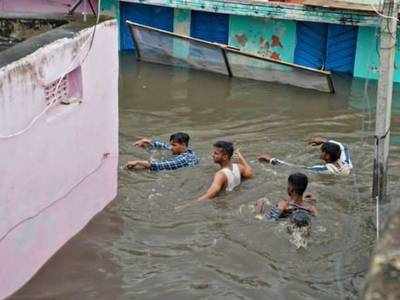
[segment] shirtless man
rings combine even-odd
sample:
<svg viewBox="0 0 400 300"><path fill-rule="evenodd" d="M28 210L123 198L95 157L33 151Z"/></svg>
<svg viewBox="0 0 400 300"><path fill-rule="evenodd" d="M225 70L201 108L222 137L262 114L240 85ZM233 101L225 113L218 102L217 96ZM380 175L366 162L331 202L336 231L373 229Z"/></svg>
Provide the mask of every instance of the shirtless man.
<svg viewBox="0 0 400 300"><path fill-rule="evenodd" d="M309 167L303 166L304 169L314 172L322 174L349 175L353 167L351 160L350 154L347 146L342 144L339 142L320 137L316 137L308 141L308 144L314 146L320 146L321 152L320 159L324 161L324 164L320 165L316 165ZM273 165L279 165L294 166L299 167L273 157L268 154L260 155L257 159L261 162L265 162L269 163Z"/></svg>

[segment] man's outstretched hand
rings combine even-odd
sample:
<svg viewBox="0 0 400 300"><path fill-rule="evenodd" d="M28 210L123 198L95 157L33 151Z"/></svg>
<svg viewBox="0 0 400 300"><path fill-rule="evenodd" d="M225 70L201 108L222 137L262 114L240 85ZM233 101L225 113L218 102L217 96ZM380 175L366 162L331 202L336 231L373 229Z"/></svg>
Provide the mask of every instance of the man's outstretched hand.
<svg viewBox="0 0 400 300"><path fill-rule="evenodd" d="M272 155L268 154L263 154L265 155L261 155L257 157L258 161L263 162L270 163L270 162L272 159L273 158Z"/></svg>
<svg viewBox="0 0 400 300"><path fill-rule="evenodd" d="M142 160L135 160L131 161L128 161L126 165L126 168L129 170L146 169L150 168L150 163L148 161Z"/></svg>
<svg viewBox="0 0 400 300"><path fill-rule="evenodd" d="M133 146L144 148L151 145L151 140L147 138L143 138L139 140L138 140L132 144L135 145Z"/></svg>
<svg viewBox="0 0 400 300"><path fill-rule="evenodd" d="M316 146L320 145L328 141L328 139L321 137L314 137L312 138L308 140L307 139L307 144L309 145Z"/></svg>

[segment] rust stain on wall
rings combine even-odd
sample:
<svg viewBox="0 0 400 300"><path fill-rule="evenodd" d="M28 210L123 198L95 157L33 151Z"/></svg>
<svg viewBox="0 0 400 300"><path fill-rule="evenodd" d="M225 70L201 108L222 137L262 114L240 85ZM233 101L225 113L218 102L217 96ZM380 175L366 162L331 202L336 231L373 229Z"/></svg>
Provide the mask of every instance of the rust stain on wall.
<svg viewBox="0 0 400 300"><path fill-rule="evenodd" d="M270 58L277 60L280 60L280 54L274 51L274 52L271 53Z"/></svg>
<svg viewBox="0 0 400 300"><path fill-rule="evenodd" d="M243 47L245 47L246 44L248 40L247 36L244 34L236 34L235 37L236 41Z"/></svg>
<svg viewBox="0 0 400 300"><path fill-rule="evenodd" d="M259 42L259 44L260 48L268 50L270 48L270 44L269 43L264 37L260 37Z"/></svg>
<svg viewBox="0 0 400 300"><path fill-rule="evenodd" d="M272 47L278 47L283 48L283 47L280 40L279 36L273 35L272 35L271 39L271 43Z"/></svg>

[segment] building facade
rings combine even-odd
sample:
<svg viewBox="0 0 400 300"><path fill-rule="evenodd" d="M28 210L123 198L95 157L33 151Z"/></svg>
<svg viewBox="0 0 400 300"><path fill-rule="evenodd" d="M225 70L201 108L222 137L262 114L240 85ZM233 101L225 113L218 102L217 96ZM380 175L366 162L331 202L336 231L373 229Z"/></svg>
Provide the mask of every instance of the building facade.
<svg viewBox="0 0 400 300"><path fill-rule="evenodd" d="M318 69L327 70L333 73L343 73L362 78L377 79L379 74L379 17L373 9L378 9L378 3L365 0L357 0L330 7L332 1L318 2L314 1L275 2L240 0L221 1L179 0L133 0L115 1L109 0L104 4L113 8L119 20L120 32L120 51L132 50L134 46L126 24L127 20L205 40L229 45L250 53ZM395 66L395 82L400 81L400 71L397 67L400 57L397 51Z"/></svg>

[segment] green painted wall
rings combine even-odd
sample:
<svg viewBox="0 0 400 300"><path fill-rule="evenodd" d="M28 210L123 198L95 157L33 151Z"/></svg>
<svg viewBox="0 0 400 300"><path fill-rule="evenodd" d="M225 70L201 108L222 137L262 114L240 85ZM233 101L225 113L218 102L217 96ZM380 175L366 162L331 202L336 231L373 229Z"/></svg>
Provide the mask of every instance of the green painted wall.
<svg viewBox="0 0 400 300"><path fill-rule="evenodd" d="M164 6L183 9L205 11L235 15L272 18L280 19L340 24L368 26L372 26L379 23L379 18L375 15L367 12L343 10L332 10L328 8L320 7L312 7L297 5L283 4L279 4L267 1L242 1L238 0L234 1L208 0L122 0L120 1Z"/></svg>
<svg viewBox="0 0 400 300"><path fill-rule="evenodd" d="M174 8L174 17L173 24L174 32L181 35L190 36L191 16L191 10L180 9ZM174 54L183 59L187 58L189 51L189 46L185 41L176 39L174 42L173 47Z"/></svg>
<svg viewBox="0 0 400 300"><path fill-rule="evenodd" d="M117 16L119 9L119 1L117 0L101 0L101 10L102 14L104 14L115 17Z"/></svg>
<svg viewBox="0 0 400 300"><path fill-rule="evenodd" d="M179 34L186 35L190 36L191 13L191 11L190 10L182 9L176 9L178 8L174 9L174 25L173 23L174 28L174 32Z"/></svg>
<svg viewBox="0 0 400 300"><path fill-rule="evenodd" d="M277 59L287 62L293 62L294 52L296 37L296 22L289 20L281 20L265 18L230 15L230 22L229 45L239 48L244 51L265 57Z"/></svg>
<svg viewBox="0 0 400 300"><path fill-rule="evenodd" d="M357 47L355 60L354 73L354 77L357 77L373 79L379 79L379 43L377 37L378 32L379 34L379 28L371 27L359 27L357 42ZM397 48L395 59L395 71L394 82L400 82L400 52ZM397 45L399 45L399 33L397 36Z"/></svg>

